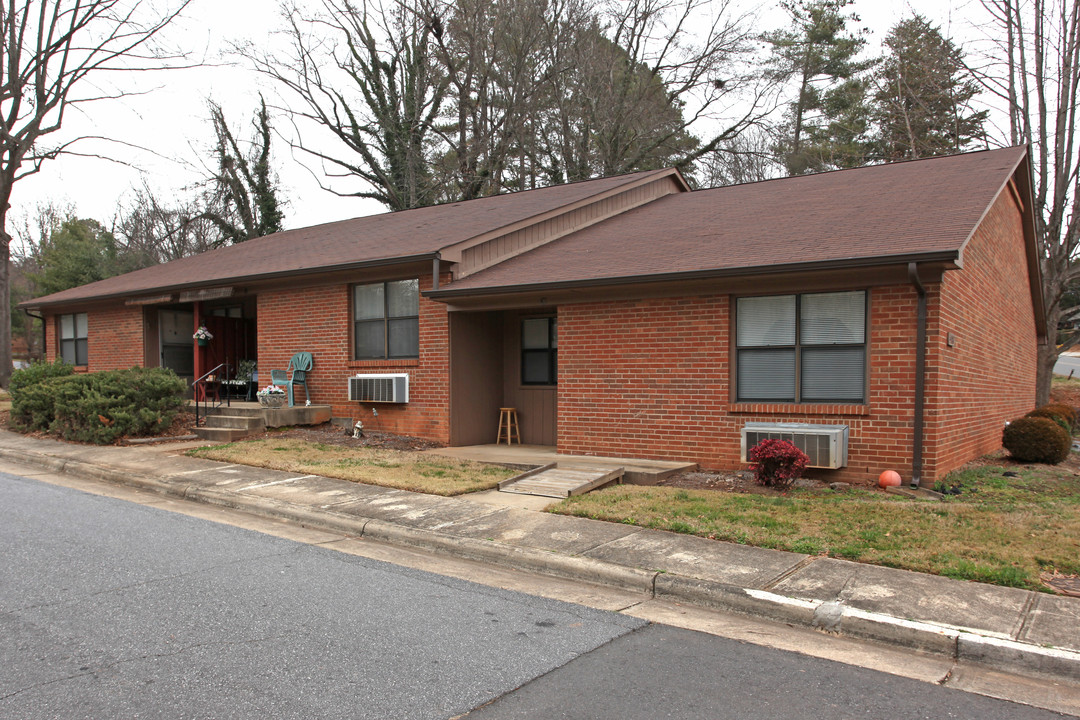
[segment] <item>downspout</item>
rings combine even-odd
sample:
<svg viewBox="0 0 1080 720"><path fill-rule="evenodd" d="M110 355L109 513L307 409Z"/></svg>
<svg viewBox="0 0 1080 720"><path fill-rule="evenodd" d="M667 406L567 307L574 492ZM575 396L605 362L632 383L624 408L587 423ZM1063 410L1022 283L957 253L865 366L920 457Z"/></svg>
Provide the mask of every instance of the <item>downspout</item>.
<svg viewBox="0 0 1080 720"><path fill-rule="evenodd" d="M436 252L433 258L433 268L432 272L433 276L432 286L432 290L435 291L439 290L440 284L440 264L441 254L440 252Z"/></svg>
<svg viewBox="0 0 1080 720"><path fill-rule="evenodd" d="M46 325L44 315L35 315L25 308L22 308L23 312L30 317L41 321L41 327L42 339L41 343L42 361L43 363L47 356L46 337Z"/></svg>
<svg viewBox="0 0 1080 720"><path fill-rule="evenodd" d="M917 263L908 262L908 276L918 295L916 350L914 414L913 423L913 454L911 487L917 489L921 482L923 458L925 390L927 315L927 293L918 276Z"/></svg>

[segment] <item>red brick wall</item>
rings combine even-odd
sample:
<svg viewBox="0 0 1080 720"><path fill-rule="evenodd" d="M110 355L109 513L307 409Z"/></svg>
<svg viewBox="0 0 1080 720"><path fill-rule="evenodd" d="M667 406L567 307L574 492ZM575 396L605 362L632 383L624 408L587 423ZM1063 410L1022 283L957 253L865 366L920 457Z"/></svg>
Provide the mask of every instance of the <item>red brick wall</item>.
<svg viewBox="0 0 1080 720"><path fill-rule="evenodd" d="M48 362L54 362L59 355L57 316L43 313L45 329L45 357Z"/></svg>
<svg viewBox="0 0 1080 720"><path fill-rule="evenodd" d="M727 296L609 302L566 305L559 307L558 449L567 453L679 459L694 459L713 467L730 466L738 452L737 436L733 452L724 426L728 393L728 351L727 332L729 305Z"/></svg>
<svg viewBox="0 0 1080 720"><path fill-rule="evenodd" d="M927 473L939 477L971 459L1000 447L1003 423L1034 408L1037 342L1019 209L1007 188L1001 195L965 249L962 270L947 273L942 284L940 314L928 345L929 378L927 398ZM956 339L953 347L947 346L950 332Z"/></svg>
<svg viewBox="0 0 1080 720"><path fill-rule="evenodd" d="M334 416L362 420L366 428L419 436L443 442L449 441L448 353L447 310L443 304L420 298L420 358L415 360L353 361L350 342L351 292L348 283L333 286L265 291L258 295L258 362L261 386L269 383L271 369L285 370L294 352L307 351L314 355L314 366L306 381L314 404L330 404ZM409 404L363 404L347 400L347 378L358 373L377 373L409 373ZM420 291L431 288L429 275L420 279ZM302 388L296 402L303 402Z"/></svg>
<svg viewBox="0 0 1080 720"><path fill-rule="evenodd" d="M731 303L729 296L612 302L561 306L559 314L559 448L561 452L695 461L708 468L740 468L740 431L745 422L800 422L849 425L849 467L836 471L811 471L828 479L868 482L885 469L896 469L910 478L913 405L916 294L909 285L871 289L869 405L738 404L730 402L728 329Z"/></svg>
<svg viewBox="0 0 1080 720"><path fill-rule="evenodd" d="M121 306L87 311L88 333L88 364L85 370L92 372L141 366L144 359L143 345L144 337L142 308L138 306ZM58 315L46 316L46 359L51 362L59 356L58 331Z"/></svg>
<svg viewBox="0 0 1080 720"><path fill-rule="evenodd" d="M705 467L738 468L740 428L748 421L848 424L850 430L849 467L836 471L810 471L823 478L872 483L883 469L896 469L906 481L912 476L917 293L907 284L870 289L869 396L867 405L838 406L731 403L728 374L730 298L726 296L610 302L560 306L558 449L566 453L627 456L696 461ZM930 485L961 464L999 447L1003 422L1030 410L1034 404L1036 340L1019 211L1008 191L1000 197L966 248L963 269L947 272L941 284L928 284L928 328L923 484ZM955 347L947 347L950 332L956 337Z"/></svg>

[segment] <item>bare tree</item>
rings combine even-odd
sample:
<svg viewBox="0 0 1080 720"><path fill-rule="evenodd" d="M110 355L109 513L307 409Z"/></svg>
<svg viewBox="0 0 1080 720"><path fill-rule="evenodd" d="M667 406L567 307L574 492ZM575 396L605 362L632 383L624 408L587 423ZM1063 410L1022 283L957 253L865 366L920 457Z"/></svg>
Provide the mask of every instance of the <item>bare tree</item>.
<svg viewBox="0 0 1080 720"><path fill-rule="evenodd" d="M684 167L762 119L771 110L748 62L752 52L749 29L727 1L681 0L625 0L603 3L569 0L563 2L456 0L447 36L440 41L441 58L449 70L455 114L451 119L450 155L457 160L462 198L509 189L578 180L676 164ZM734 117L725 116L739 97L745 110ZM707 125L717 128L703 139L692 132Z"/></svg>
<svg viewBox="0 0 1080 720"><path fill-rule="evenodd" d="M158 36L191 0L175 0L173 8L158 13L140 0L9 0L0 5L0 193L0 386L6 386L11 373L11 344L9 270L11 235L7 227L12 189L17 181L39 171L45 161L77 152L78 137L47 145L46 138L61 129L65 114L74 107L125 95L124 90L108 91L100 81L114 73L165 67L171 59L154 46Z"/></svg>
<svg viewBox="0 0 1080 720"><path fill-rule="evenodd" d="M981 0L992 21L995 49L990 63L976 70L978 80L1008 108L1009 122L1006 140L1011 145L1027 144L1032 148L1034 211L1042 274L1048 332L1056 333L1063 318L1076 307L1066 300L1068 291L1080 278L1080 265L1077 261L1080 227L1077 198L1080 191L1080 150L1077 146L1076 122L1080 95L1080 0ZM1058 345L1053 337L1039 351L1036 399L1040 405L1048 401L1054 365L1060 352L1080 342L1080 334L1074 333Z"/></svg>
<svg viewBox="0 0 1080 720"><path fill-rule="evenodd" d="M692 184L699 187L708 188L756 182L772 179L782 174L783 167L777 161L774 150L777 140L763 129L754 128L724 143L708 154L702 157L696 165L696 172L688 178Z"/></svg>
<svg viewBox="0 0 1080 720"><path fill-rule="evenodd" d="M535 186L536 134L542 113L551 101L555 79L570 70L570 60L565 51L574 25L583 18L584 4L577 2L545 2L541 0L451 0L430 6L446 18L446 32L438 36L437 58L443 67L449 84L445 124L438 133L443 145L436 161L445 200L470 199L510 189Z"/></svg>
<svg viewBox="0 0 1080 720"><path fill-rule="evenodd" d="M249 46L241 50L256 67L298 95L305 107L292 115L301 138L297 145L341 173L364 180L365 188L347 194L378 199L394 210L672 164L686 166L760 120L770 111L763 92L751 93L742 113L730 111L749 89L761 89L747 60L752 53L751 33L724 0L387 0L324 0L319 14L286 10L291 54L275 58ZM321 126L346 145L347 154L304 135L310 126ZM693 131L711 125L720 129L701 139Z"/></svg>
<svg viewBox="0 0 1080 720"><path fill-rule="evenodd" d="M58 231L64 222L75 217L75 207L71 205L62 205L55 202L38 203L33 212L12 219L13 233L9 282L12 307L10 314L13 341L21 339L30 358L41 359L43 355L40 321L32 316L17 310L14 306L39 294L36 279L42 271L44 258L53 234Z"/></svg>
<svg viewBox="0 0 1080 720"><path fill-rule="evenodd" d="M201 217L205 209L199 198L175 199L168 203L162 202L152 189L145 185L135 190L131 199L118 208L112 224L112 232L120 246L120 255L127 271L166 262L212 249L220 244L222 234L212 221Z"/></svg>
<svg viewBox="0 0 1080 720"><path fill-rule="evenodd" d="M349 156L326 150L316 141L306 142L299 128L294 146L330 166L329 177L358 177L365 182L365 188L343 192L319 180L322 187L338 195L374 198L393 210L424 206L434 202L427 155L446 91L446 80L431 58L435 37L444 31L440 16L416 12L397 0L377 1L323 0L321 11L307 11L292 5L281 8L291 49L287 55L274 57L251 45L238 49L260 71L278 82L300 99L305 108L292 111L292 118L327 130L350 151Z"/></svg>
<svg viewBox="0 0 1080 720"><path fill-rule="evenodd" d="M663 89L659 99L669 108L666 113L654 106L652 111L661 121L650 137L620 151L618 141L606 154L600 175L640 169L646 157L667 145L674 163L684 167L763 120L774 109L768 99L774 85L761 82L758 72L751 65L753 35L744 16L736 14L734 3L724 0L631 0L607 5L611 42L626 52L631 67L645 72L653 87L627 74L616 86L618 112L611 121L616 130L601 131L606 137L619 136L619 130L654 99L655 83ZM706 121L716 128L689 148L679 139L701 125ZM731 107L737 104L744 110L730 116ZM683 145L681 149L672 148L671 144Z"/></svg>

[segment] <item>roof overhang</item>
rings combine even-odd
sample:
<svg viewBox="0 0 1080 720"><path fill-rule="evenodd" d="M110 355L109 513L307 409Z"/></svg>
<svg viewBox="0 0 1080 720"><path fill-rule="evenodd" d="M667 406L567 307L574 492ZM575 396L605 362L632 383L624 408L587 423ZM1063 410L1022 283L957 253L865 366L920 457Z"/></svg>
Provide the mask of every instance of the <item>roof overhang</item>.
<svg viewBox="0 0 1080 720"><path fill-rule="evenodd" d="M1051 340L1047 322L1045 299L1043 292L1043 278L1034 212L1034 201L1030 145L1022 160L1015 169L1009 187L1014 192L1022 213L1029 281L1030 285L1037 333L1042 345Z"/></svg>
<svg viewBox="0 0 1080 720"><path fill-rule="evenodd" d="M955 250L938 252L752 267L730 268L685 272L498 287L463 288L455 289L452 285L422 293L427 297L447 304L451 310L476 310L530 307L637 297L728 293L753 294L824 289L836 287L865 287L888 284L908 284L907 263L916 262L920 268L920 277L929 282L940 280L945 271L958 268L958 254Z"/></svg>
<svg viewBox="0 0 1080 720"><path fill-rule="evenodd" d="M21 309L40 310L121 302L130 305L146 305L218 299L242 294L260 286L279 284L283 281L305 282L317 278L317 284L324 284L358 272L421 264L428 270L432 261L439 258L439 252L430 252L416 255L381 259L279 272L238 276L227 278L216 278L208 281L130 290L82 297L66 298L59 292L60 298L54 301L43 298L24 301L17 306Z"/></svg>

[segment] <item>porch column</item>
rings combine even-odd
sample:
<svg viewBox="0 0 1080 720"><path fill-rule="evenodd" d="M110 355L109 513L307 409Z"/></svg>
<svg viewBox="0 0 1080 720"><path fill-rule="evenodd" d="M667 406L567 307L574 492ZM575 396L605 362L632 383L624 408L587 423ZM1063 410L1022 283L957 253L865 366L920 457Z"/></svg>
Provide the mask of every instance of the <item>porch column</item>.
<svg viewBox="0 0 1080 720"><path fill-rule="evenodd" d="M194 345L194 379L200 378L204 371L204 349L198 345L198 341L193 338L190 340ZM201 302L197 301L193 303L194 309L193 313L194 321L194 326L192 329L192 336L201 325Z"/></svg>

